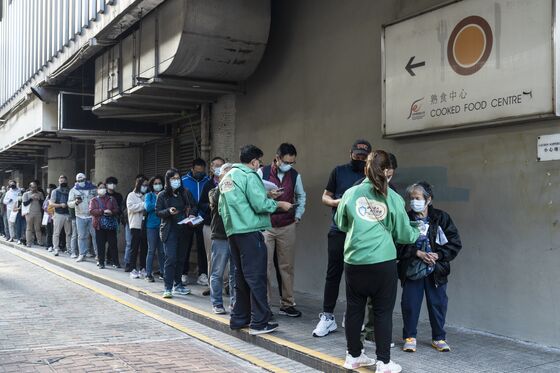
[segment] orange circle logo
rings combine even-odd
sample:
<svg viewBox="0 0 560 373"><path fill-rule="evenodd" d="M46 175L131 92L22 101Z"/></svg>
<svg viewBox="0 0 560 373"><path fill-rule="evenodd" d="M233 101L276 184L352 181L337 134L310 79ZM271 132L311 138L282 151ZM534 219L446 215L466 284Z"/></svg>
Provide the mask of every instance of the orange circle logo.
<svg viewBox="0 0 560 373"><path fill-rule="evenodd" d="M492 31L489 24L484 18L477 16L469 16L458 23L453 30L449 39L447 49L447 54L450 65L455 72L461 75L472 75L481 69L489 58L492 49L493 41Z"/></svg>

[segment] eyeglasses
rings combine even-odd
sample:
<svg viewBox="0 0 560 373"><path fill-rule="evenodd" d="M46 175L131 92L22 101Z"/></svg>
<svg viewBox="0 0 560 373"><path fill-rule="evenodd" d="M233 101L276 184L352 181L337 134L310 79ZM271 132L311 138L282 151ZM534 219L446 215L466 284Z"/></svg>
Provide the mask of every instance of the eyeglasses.
<svg viewBox="0 0 560 373"><path fill-rule="evenodd" d="M281 160L282 163L288 165L295 165L296 163L296 161L290 162L286 162L288 161Z"/></svg>

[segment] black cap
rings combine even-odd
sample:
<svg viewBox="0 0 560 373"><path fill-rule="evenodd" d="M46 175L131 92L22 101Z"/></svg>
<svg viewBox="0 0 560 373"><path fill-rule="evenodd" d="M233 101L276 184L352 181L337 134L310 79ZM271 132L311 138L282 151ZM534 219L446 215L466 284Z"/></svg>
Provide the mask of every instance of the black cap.
<svg viewBox="0 0 560 373"><path fill-rule="evenodd" d="M354 143L352 147L351 153L368 155L372 150L371 144L366 140L361 139L357 139Z"/></svg>

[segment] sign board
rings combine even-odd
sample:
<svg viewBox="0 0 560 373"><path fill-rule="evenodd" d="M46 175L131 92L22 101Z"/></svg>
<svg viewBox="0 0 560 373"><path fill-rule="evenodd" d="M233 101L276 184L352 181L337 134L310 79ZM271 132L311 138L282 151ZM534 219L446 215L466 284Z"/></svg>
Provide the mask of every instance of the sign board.
<svg viewBox="0 0 560 373"><path fill-rule="evenodd" d="M539 136L537 140L537 161L543 161L560 160L560 134L553 134L547 135Z"/></svg>
<svg viewBox="0 0 560 373"><path fill-rule="evenodd" d="M389 137L410 134L555 116L558 112L556 105L556 47L554 43L556 0L462 0L386 26L383 31L383 111L384 135Z"/></svg>

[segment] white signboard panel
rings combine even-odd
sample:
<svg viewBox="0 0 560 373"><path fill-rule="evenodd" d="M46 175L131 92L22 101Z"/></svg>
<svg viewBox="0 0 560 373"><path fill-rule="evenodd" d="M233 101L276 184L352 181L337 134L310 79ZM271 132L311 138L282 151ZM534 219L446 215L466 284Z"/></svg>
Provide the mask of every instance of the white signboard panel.
<svg viewBox="0 0 560 373"><path fill-rule="evenodd" d="M537 140L537 161L543 161L560 160L560 134L553 134L547 135L539 136Z"/></svg>
<svg viewBox="0 0 560 373"><path fill-rule="evenodd" d="M493 123L502 121L506 122L535 117L553 116L555 112L555 86L553 29L554 23L555 0L464 0L384 27L384 113L384 135L394 136Z"/></svg>

